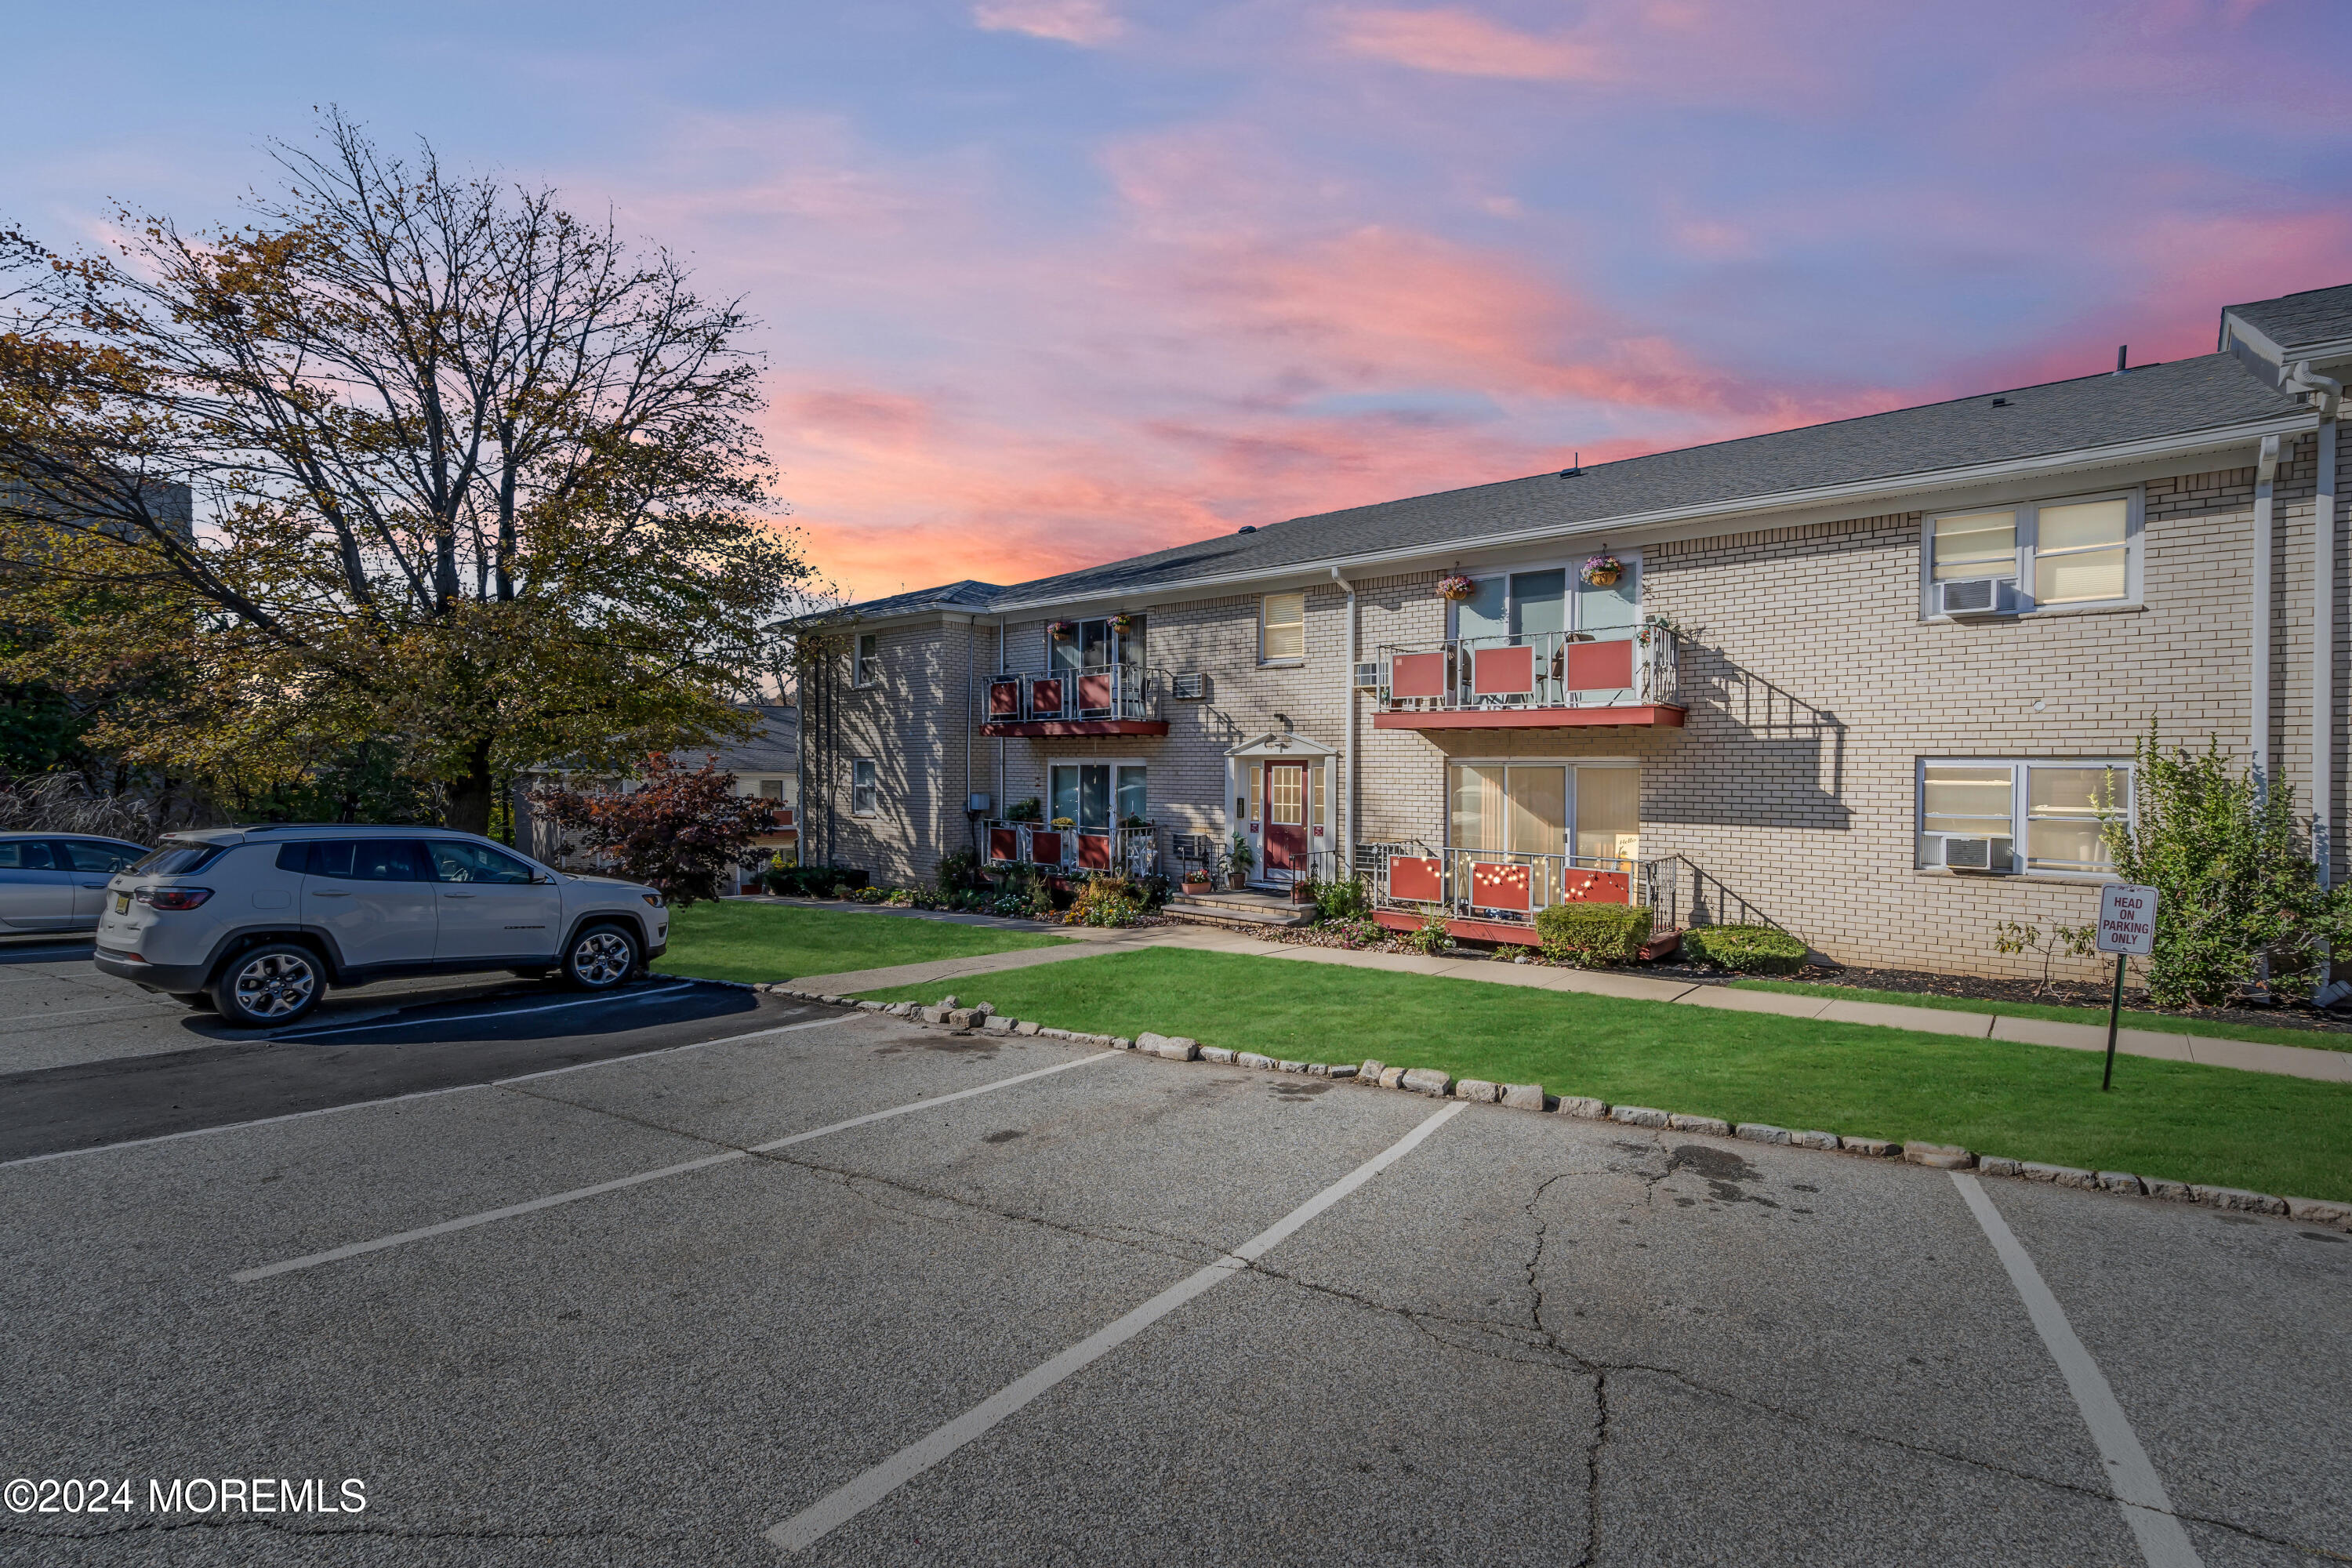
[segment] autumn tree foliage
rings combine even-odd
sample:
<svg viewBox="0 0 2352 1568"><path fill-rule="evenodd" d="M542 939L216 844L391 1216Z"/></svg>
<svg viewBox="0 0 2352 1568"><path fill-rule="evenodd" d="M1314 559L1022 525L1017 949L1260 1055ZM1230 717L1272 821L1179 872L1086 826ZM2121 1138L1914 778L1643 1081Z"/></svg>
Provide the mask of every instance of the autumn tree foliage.
<svg viewBox="0 0 2352 1568"><path fill-rule="evenodd" d="M740 306L698 296L679 261L564 211L553 194L451 173L430 152L394 157L331 114L315 149L278 148L283 189L253 200L244 226L185 233L167 216L122 215L111 247L72 254L0 232L0 594L21 633L0 649L0 680L87 684L92 669L118 670L126 698L98 717L89 739L136 763L210 776L287 773L362 741L391 744L407 775L438 784L449 825L484 832L504 778L549 756L605 763L750 731L741 703L775 658L767 630L807 571L770 497L771 470L755 428L760 370ZM193 517L163 500L193 495Z"/></svg>
<svg viewBox="0 0 2352 1568"><path fill-rule="evenodd" d="M548 784L531 791L530 802L562 834L562 853L589 853L625 878L657 888L673 905L717 899L730 869L745 859L755 839L782 826L780 803L736 794L737 776L708 762L692 771L658 753L643 761L641 786L577 789Z"/></svg>

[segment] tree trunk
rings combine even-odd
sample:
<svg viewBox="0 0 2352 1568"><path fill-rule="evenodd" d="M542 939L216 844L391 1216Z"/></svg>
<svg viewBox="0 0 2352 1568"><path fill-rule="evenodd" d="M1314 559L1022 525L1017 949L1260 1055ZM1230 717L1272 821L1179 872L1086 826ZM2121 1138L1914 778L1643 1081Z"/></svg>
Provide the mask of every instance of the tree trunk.
<svg viewBox="0 0 2352 1568"><path fill-rule="evenodd" d="M486 739L477 742L468 761L467 773L460 779L452 781L446 789L446 826L458 831L488 837L498 783L491 767L490 744Z"/></svg>

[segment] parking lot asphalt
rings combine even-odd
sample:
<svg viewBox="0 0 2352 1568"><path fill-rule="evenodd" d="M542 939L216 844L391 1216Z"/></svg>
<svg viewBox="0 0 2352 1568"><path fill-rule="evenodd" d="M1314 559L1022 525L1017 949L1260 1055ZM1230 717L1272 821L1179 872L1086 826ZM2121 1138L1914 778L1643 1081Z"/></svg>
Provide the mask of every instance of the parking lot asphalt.
<svg viewBox="0 0 2352 1568"><path fill-rule="evenodd" d="M1916 1167L1511 1111L1022 1037L964 1036L765 999L684 1038L446 1093L0 1166L1 1476L130 1480L130 1511L0 1514L0 1563L1385 1563L2273 1564L2352 1559L2352 1244L2294 1223L2009 1182L1978 1188L2042 1279L2165 1494L2156 1549L2117 1505L2110 1453L1958 1180ZM257 1476L362 1482L364 1512L152 1511L150 1482ZM400 1030L292 1055L415 1049ZM443 1051L463 1029L513 1043L489 1021L415 1030ZM600 1049L562 1036L529 1041L540 1052Z"/></svg>

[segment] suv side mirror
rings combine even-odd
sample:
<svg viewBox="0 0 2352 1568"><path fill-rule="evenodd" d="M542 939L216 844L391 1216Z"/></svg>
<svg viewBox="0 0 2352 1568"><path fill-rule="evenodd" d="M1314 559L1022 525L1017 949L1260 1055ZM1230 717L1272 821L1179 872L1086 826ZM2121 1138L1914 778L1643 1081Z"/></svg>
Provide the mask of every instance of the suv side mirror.
<svg viewBox="0 0 2352 1568"><path fill-rule="evenodd" d="M532 885L550 885L555 881L555 878L545 871L533 870L530 879Z"/></svg>

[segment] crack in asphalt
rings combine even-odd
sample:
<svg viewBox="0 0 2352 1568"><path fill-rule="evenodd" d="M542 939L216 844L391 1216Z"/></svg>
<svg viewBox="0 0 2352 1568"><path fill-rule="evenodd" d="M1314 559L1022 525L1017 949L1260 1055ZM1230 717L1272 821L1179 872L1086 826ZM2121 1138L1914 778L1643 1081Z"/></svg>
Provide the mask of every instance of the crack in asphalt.
<svg viewBox="0 0 2352 1568"><path fill-rule="evenodd" d="M1598 1171L1559 1171L1539 1183L1522 1209L1536 1228L1524 1271L1531 1307L1528 1323L1441 1312L1388 1302L1255 1260L1237 1269L1368 1311L1398 1318L1432 1342L1463 1353L1589 1377L1597 1406L1593 1435L1586 1449L1588 1492L1587 1542L1580 1564L1598 1561L1602 1458L1614 1431L1610 1374L1643 1375L1817 1433L1935 1460L2102 1503L2114 1502L2112 1491L1834 1423L1767 1400L1713 1385L1674 1367L1644 1363L1608 1361L1576 1350L1543 1321L1544 1291L1539 1278L1550 1226L1538 1210L1554 1184L1571 1178L1612 1177L1639 1183L1644 1211L1654 1213L1656 1188L1683 1168L1717 1187L1727 1184L1718 1174L1680 1159L1676 1150L1655 1170L1615 1163ZM898 1214L950 1224L953 1217L888 1201L889 1194L902 1194L961 1212L1114 1246L1198 1268L1227 1255L1229 1249L1196 1237L1129 1225L1106 1230L779 1151L764 1152L648 1119L539 1091L501 1085L506 1091L583 1110L827 1179L862 1200ZM2328 1561L2352 1563L2351 1557L2227 1520L2175 1509L2172 1517ZM1647 1146L1619 1144L1629 1154L1665 1152L1663 1132L1648 1131ZM1470 1331L1459 1337L1439 1332L1440 1327ZM1506 1353L1497 1340L1524 1353Z"/></svg>

